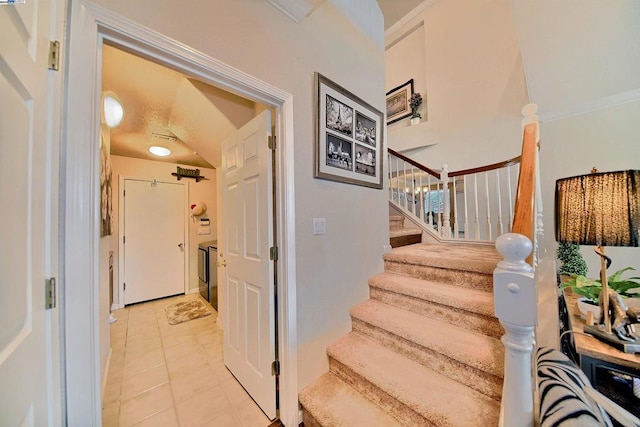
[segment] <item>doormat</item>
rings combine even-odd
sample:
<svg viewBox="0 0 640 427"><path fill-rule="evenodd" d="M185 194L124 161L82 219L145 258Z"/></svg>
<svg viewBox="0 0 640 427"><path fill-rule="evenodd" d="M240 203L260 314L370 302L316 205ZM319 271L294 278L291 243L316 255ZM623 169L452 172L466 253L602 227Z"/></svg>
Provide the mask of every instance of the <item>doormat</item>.
<svg viewBox="0 0 640 427"><path fill-rule="evenodd" d="M209 310L201 300L193 300L193 301L181 302L174 305L170 306L165 309L167 318L169 324L174 325L211 315L211 310Z"/></svg>

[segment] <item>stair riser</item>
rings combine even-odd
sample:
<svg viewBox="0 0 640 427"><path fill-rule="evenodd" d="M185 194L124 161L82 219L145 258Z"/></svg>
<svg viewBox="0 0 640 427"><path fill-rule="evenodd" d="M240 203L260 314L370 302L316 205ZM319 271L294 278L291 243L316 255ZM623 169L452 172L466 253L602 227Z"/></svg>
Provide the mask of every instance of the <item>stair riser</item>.
<svg viewBox="0 0 640 427"><path fill-rule="evenodd" d="M498 401L501 399L503 380L493 375L468 365L418 344L356 318L352 318L353 330L380 343L385 347L405 356L429 368L460 383L476 390ZM496 355L496 357L503 357L503 355Z"/></svg>
<svg viewBox="0 0 640 427"><path fill-rule="evenodd" d="M420 279L445 283L461 287L481 290L489 292L493 292L493 279L492 275L465 271L447 269L422 265L409 264L400 262L385 260L385 271L401 274Z"/></svg>
<svg viewBox="0 0 640 427"><path fill-rule="evenodd" d="M467 329L484 334L491 337L499 339L504 335L504 331L497 318L483 315L439 304L431 301L392 292L374 287L370 287L370 298L400 308L405 309L430 318L435 319L455 325L464 325Z"/></svg>
<svg viewBox="0 0 640 427"><path fill-rule="evenodd" d="M411 245L421 243L422 241L422 234L416 234L418 235L413 235L393 237L390 238L390 244L393 249L398 247Z"/></svg>
<svg viewBox="0 0 640 427"><path fill-rule="evenodd" d="M437 425L429 421L402 402L396 399L383 390L342 363L331 356L329 358L330 371L348 384L383 410L397 419L402 425L413 426L437 427Z"/></svg>
<svg viewBox="0 0 640 427"><path fill-rule="evenodd" d="M304 427L330 427L328 426L322 426L303 406L303 417Z"/></svg>

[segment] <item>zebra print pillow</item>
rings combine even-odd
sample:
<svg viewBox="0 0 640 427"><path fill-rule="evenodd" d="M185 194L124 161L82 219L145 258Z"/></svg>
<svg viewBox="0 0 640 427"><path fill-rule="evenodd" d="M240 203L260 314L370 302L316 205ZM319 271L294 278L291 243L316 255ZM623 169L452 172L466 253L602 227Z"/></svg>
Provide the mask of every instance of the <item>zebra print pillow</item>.
<svg viewBox="0 0 640 427"><path fill-rule="evenodd" d="M589 381L582 371L562 353L552 348L541 347L537 351L537 370L540 406L540 427L547 427L557 426L568 427L612 426L610 419L603 409L585 393L584 388L590 385Z"/></svg>

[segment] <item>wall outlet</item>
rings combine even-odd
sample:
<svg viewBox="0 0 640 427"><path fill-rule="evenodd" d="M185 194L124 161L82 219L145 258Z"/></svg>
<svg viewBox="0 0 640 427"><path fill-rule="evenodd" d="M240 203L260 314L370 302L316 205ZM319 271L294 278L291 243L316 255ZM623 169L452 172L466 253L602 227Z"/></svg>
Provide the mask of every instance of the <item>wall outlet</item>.
<svg viewBox="0 0 640 427"><path fill-rule="evenodd" d="M313 218L313 235L322 235L326 234L326 225L325 218Z"/></svg>
<svg viewBox="0 0 640 427"><path fill-rule="evenodd" d="M211 228L209 227L200 227L202 228L198 228L197 233L199 235L207 235L211 234Z"/></svg>

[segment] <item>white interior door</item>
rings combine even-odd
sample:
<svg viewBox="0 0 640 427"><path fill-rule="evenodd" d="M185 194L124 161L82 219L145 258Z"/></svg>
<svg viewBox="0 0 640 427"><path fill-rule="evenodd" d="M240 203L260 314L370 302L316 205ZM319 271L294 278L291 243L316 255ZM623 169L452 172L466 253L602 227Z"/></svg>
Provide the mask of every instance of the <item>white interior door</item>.
<svg viewBox="0 0 640 427"><path fill-rule="evenodd" d="M0 243L0 426L52 425L60 422L60 412L58 334L58 308L45 311L44 280L57 272L57 217L59 126L60 72L48 70L49 39L56 34L61 4L55 1L28 1L24 4L0 6L0 121L0 217L4 223Z"/></svg>
<svg viewBox="0 0 640 427"><path fill-rule="evenodd" d="M185 265L187 205L186 188L182 183L171 183L137 179L124 179L123 192L124 217L123 234L124 266L124 305L185 293Z"/></svg>
<svg viewBox="0 0 640 427"><path fill-rule="evenodd" d="M269 251L273 241L272 223L272 174L271 153L268 147L268 138L271 132L271 118L268 109L240 129L222 144L222 238L219 242L220 259L227 263L223 268L225 303L224 363L271 420L276 416L276 386L270 367L275 358L274 270Z"/></svg>

